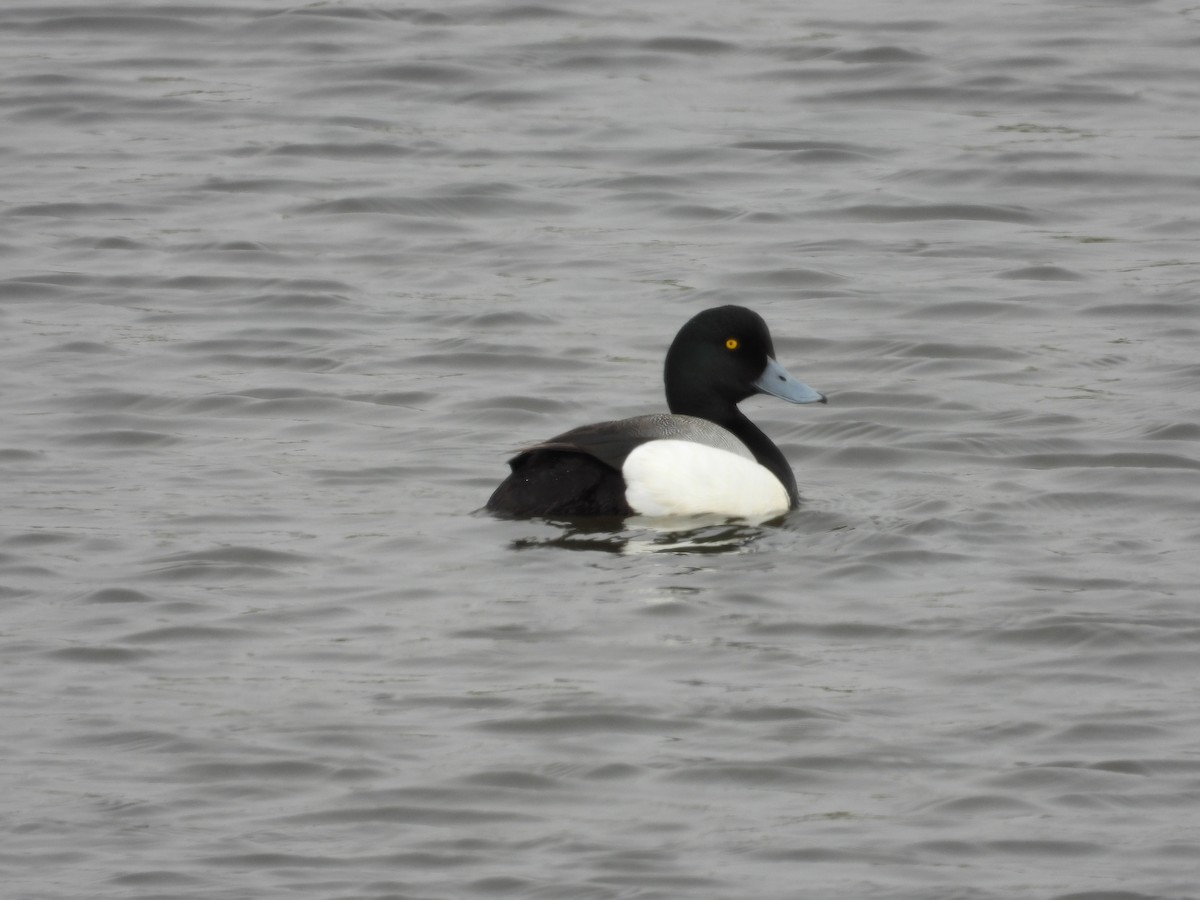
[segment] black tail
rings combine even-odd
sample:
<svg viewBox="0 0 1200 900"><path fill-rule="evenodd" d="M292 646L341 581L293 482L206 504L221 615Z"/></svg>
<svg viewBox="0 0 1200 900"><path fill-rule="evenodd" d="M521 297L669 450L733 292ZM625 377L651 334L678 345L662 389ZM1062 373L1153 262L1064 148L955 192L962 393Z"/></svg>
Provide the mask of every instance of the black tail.
<svg viewBox="0 0 1200 900"><path fill-rule="evenodd" d="M516 518L537 517L626 516L634 514L625 498L625 484L620 472L586 453L555 450L533 449L517 456L510 461L512 472L497 488L486 504L487 511Z"/></svg>

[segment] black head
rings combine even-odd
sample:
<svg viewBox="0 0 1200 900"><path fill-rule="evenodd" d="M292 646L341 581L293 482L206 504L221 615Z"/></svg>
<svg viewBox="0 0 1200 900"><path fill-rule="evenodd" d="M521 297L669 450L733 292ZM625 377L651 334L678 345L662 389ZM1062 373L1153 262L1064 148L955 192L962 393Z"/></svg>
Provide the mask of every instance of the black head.
<svg viewBox="0 0 1200 900"><path fill-rule="evenodd" d="M775 361L773 343L765 321L757 313L740 306L729 305L704 310L681 327L667 354L664 375L668 405L672 412L699 416L723 424L733 413L737 403L756 393L765 392L796 403L825 402L824 396L793 378Z"/></svg>

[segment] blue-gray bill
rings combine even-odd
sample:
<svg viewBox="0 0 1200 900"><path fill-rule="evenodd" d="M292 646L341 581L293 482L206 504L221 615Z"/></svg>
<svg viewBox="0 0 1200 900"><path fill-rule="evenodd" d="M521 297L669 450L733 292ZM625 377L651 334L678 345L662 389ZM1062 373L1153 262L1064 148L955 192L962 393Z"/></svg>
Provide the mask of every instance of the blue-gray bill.
<svg viewBox="0 0 1200 900"><path fill-rule="evenodd" d="M753 384L758 391L798 404L818 403L827 403L827 397L810 386L793 377L777 360L768 357L767 365L763 372Z"/></svg>

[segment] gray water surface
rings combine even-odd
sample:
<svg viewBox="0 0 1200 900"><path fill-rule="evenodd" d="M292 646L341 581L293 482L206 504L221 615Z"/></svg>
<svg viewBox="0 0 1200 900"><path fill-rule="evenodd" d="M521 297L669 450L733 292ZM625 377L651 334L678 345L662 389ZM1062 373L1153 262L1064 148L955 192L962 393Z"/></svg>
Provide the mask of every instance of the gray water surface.
<svg viewBox="0 0 1200 900"><path fill-rule="evenodd" d="M810 898L1123 900L1200 897L1200 7L1170 0L1077 4L854 0L602 3L244 3L9 3L0 14L0 822L0 877L10 898ZM735 301L770 322L781 363L832 398L829 407L795 407L760 397L744 405L792 460L805 503L777 523L629 521L616 530L479 515L512 450L586 422L662 410L661 360L674 331L699 309Z"/></svg>

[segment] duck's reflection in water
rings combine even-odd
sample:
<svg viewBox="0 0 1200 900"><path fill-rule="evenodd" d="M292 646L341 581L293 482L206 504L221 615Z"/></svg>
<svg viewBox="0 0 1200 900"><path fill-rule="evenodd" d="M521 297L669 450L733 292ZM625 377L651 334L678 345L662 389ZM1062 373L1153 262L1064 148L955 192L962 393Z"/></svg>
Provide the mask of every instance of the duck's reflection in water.
<svg viewBox="0 0 1200 900"><path fill-rule="evenodd" d="M555 547L562 549L630 555L661 553L731 553L741 551L769 532L768 523L781 521L782 516L760 523L714 516L708 517L698 516L684 519L677 517L652 517L565 519L541 520L559 529L557 533L546 537L531 537L514 540L511 545L515 550Z"/></svg>

